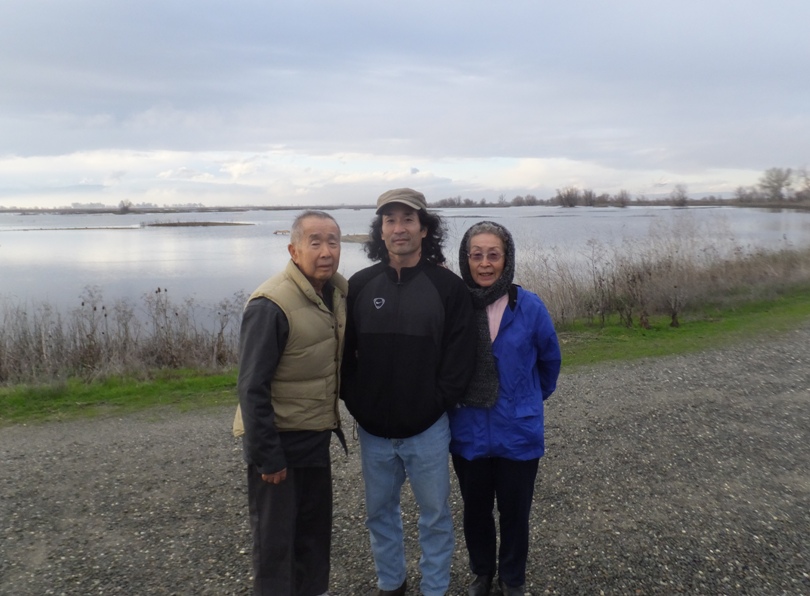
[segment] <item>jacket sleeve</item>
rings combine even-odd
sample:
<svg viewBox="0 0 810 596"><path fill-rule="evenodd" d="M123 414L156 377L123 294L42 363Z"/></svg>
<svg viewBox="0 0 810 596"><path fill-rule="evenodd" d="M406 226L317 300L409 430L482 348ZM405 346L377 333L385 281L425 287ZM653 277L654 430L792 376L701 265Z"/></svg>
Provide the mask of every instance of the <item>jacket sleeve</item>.
<svg viewBox="0 0 810 596"><path fill-rule="evenodd" d="M341 375L340 398L345 401L355 392L358 366L357 349L357 334L353 311L358 289L358 284L354 276L349 282L349 287L346 304L346 328L344 338L344 348L341 367Z"/></svg>
<svg viewBox="0 0 810 596"><path fill-rule="evenodd" d="M445 312L445 326L442 345L442 354L436 386L445 408L449 410L460 402L474 373L477 338L471 297L461 279L457 277L458 283L454 283L446 301Z"/></svg>
<svg viewBox="0 0 810 596"><path fill-rule="evenodd" d="M555 390L561 367L561 353L558 340L551 317L544 304L540 300L540 311L535 333L535 340L537 348L537 361L536 365L538 369L543 401L547 400Z"/></svg>
<svg viewBox="0 0 810 596"><path fill-rule="evenodd" d="M240 362L237 388L245 432L243 439L245 459L257 467L260 473L269 474L277 472L287 467L286 460L274 419L275 415L270 396L271 383L289 336L289 324L282 310L273 302L265 298L256 298L249 302L243 314L240 335Z"/></svg>

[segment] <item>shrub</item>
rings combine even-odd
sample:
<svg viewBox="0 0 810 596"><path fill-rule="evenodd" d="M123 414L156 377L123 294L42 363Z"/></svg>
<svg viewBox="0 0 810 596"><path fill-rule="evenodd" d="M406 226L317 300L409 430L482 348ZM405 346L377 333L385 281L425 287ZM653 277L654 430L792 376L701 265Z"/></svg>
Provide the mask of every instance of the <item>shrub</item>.
<svg viewBox="0 0 810 596"><path fill-rule="evenodd" d="M656 223L646 238L609 245L593 240L586 243L585 250L576 254L538 245L518 246L516 281L542 297L558 327L578 319L604 326L609 316L617 316L623 324L645 326L652 315L667 315L672 326L680 325L680 314L699 305L773 297L778 289L810 282L810 249L797 250L787 245L776 252L738 245L730 233L722 229L702 230L689 218L684 218L669 227Z"/></svg>
<svg viewBox="0 0 810 596"><path fill-rule="evenodd" d="M2 304L2 326L0 330L0 383L40 382L77 377L89 379L115 374L142 374L150 370L162 368L189 368L208 369L235 366L238 355L238 327L245 296L240 292L210 308L196 304L191 298L176 302L170 299L166 289L158 288L155 292L143 295L139 304L117 299L108 309L99 287L87 287L81 297L80 306L64 316L48 304L25 305L7 302Z"/></svg>

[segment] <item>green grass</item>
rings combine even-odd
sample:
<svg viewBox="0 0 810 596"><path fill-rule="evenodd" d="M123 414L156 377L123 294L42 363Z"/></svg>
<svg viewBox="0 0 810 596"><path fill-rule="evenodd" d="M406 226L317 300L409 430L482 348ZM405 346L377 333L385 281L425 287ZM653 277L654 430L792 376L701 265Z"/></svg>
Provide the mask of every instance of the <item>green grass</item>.
<svg viewBox="0 0 810 596"><path fill-rule="evenodd" d="M216 374L187 370L166 370L156 372L152 379L144 380L122 377L114 377L90 383L75 378L58 384L35 386L23 385L0 388L0 425L47 420L63 420L80 417L90 417L102 415L116 415L158 407L169 407L179 411L231 403L236 404L236 371Z"/></svg>
<svg viewBox="0 0 810 596"><path fill-rule="evenodd" d="M772 300L753 301L730 307L703 308L703 310L681 315L679 328L670 327L670 317L651 317L649 330L635 325L629 329L615 320L609 321L604 328L580 322L567 328L558 330L562 349L564 370L579 366L609 361L625 360L688 353L746 341L752 338L784 333L810 322L810 288L800 288L787 291Z"/></svg>
<svg viewBox="0 0 810 596"><path fill-rule="evenodd" d="M681 327L670 328L668 318L657 317L650 320L651 329L625 328L613 319L603 328L582 323L558 330L562 346L564 372L584 365L693 352L746 341L758 337L777 335L810 323L810 287L786 291L773 300L748 302L741 305L708 308L681 316ZM81 417L117 415L154 408L170 408L176 411L236 403L236 371L216 374L190 370L155 371L149 380L115 377L90 383L76 379L54 385L0 387L0 426L51 420L63 420Z"/></svg>

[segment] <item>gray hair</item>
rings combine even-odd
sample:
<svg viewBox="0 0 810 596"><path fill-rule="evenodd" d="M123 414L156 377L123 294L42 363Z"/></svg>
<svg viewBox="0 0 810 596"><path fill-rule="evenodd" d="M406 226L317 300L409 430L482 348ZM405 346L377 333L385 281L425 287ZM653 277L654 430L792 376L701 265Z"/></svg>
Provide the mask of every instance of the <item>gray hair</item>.
<svg viewBox="0 0 810 596"><path fill-rule="evenodd" d="M489 221L482 221L472 226L466 233L466 245L464 248L467 253L469 253L471 246L471 241L474 236L487 233L492 234L501 239L504 249L508 251L510 244L510 240L508 234L502 226Z"/></svg>
<svg viewBox="0 0 810 596"><path fill-rule="evenodd" d="M303 228L303 221L308 218L313 217L321 219L328 219L334 222L338 228L338 232L340 235L340 226L332 216L324 211L316 210L306 210L296 217L292 225L290 235L290 244L297 244L302 240Z"/></svg>

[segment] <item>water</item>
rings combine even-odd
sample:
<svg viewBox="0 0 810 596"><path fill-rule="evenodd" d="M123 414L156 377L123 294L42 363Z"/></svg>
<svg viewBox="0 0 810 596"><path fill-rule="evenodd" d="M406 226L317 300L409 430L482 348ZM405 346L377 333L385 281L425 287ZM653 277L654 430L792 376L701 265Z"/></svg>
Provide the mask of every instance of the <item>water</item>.
<svg viewBox="0 0 810 596"><path fill-rule="evenodd" d="M298 211L252 211L244 212L159 214L27 215L0 213L0 300L26 304L46 302L62 309L78 306L86 287L98 287L106 302L124 297L135 301L160 287L176 299L192 298L199 304L212 305L241 291L249 293L264 279L281 269L288 260L288 236L273 234L277 230L287 230ZM504 224L514 235L518 249L531 245L564 252L574 258L585 253L588 240L609 244L646 237L657 228L699 227L706 245L732 242L744 248L810 247L810 213L716 207L681 209L665 207L591 208L513 207L505 208L471 208L438 210L447 220L449 236L446 252L452 266L456 259L459 239L470 225L485 218ZM346 234L366 234L374 210L341 209L330 211ZM344 243L339 271L348 276L369 264L360 244ZM252 224L210 227L142 227L146 222L209 221Z"/></svg>

